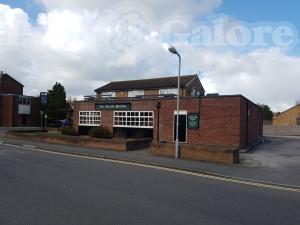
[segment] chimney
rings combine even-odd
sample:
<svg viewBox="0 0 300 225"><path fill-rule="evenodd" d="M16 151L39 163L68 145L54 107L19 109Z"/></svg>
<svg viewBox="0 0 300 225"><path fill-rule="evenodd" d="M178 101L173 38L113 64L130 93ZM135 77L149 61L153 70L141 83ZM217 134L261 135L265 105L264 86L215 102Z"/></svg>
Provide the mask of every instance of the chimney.
<svg viewBox="0 0 300 225"><path fill-rule="evenodd" d="M3 75L3 71L1 69L1 75Z"/></svg>

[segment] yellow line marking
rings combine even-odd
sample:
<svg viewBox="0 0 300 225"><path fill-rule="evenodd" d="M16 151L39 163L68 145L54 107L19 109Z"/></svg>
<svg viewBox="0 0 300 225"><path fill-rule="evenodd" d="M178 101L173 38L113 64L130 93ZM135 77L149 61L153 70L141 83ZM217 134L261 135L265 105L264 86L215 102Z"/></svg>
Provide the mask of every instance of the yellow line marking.
<svg viewBox="0 0 300 225"><path fill-rule="evenodd" d="M194 176L204 178L221 181L240 184L257 187L264 188L279 190L284 191L295 192L300 193L300 188L286 187L274 184L266 184L258 182L252 181L246 181L234 178L229 178L217 176L194 172L184 170L168 168L167 167L151 165L135 162L121 161L123 160L113 159L99 158L90 156L86 156L76 155L69 153L56 152L48 150L44 150L36 148L32 148L28 147L9 144L6 143L2 145L5 145L13 147L17 147L34 151L65 156L72 157L80 158L89 159L108 162L126 165L136 166L141 167L155 169L157 170L170 172L180 174Z"/></svg>

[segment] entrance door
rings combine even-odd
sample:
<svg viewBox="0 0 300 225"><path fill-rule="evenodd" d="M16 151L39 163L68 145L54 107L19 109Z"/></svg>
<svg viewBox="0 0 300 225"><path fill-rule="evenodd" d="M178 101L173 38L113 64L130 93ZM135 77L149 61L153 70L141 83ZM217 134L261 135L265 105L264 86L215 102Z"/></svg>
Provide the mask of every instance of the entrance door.
<svg viewBox="0 0 300 225"><path fill-rule="evenodd" d="M27 123L27 119L26 115L22 115L22 126L25 126Z"/></svg>
<svg viewBox="0 0 300 225"><path fill-rule="evenodd" d="M187 121L187 115L185 114L179 114L179 127L178 138L180 142L186 142L186 137ZM176 129L177 115L174 115L174 141L176 141Z"/></svg>

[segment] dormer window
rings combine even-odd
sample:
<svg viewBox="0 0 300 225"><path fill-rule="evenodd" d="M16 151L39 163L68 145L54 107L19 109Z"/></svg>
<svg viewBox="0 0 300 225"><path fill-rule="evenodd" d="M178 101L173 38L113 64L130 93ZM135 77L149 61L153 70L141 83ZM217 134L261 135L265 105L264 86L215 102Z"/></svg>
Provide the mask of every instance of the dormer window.
<svg viewBox="0 0 300 225"><path fill-rule="evenodd" d="M160 95L176 95L176 97L178 93L178 89L176 88L169 88L167 89L160 89L159 92Z"/></svg>
<svg viewBox="0 0 300 225"><path fill-rule="evenodd" d="M133 91L128 91L128 97L133 97L144 96L144 90L131 90Z"/></svg>
<svg viewBox="0 0 300 225"><path fill-rule="evenodd" d="M116 96L116 92L102 92L101 95L102 98L115 98Z"/></svg>

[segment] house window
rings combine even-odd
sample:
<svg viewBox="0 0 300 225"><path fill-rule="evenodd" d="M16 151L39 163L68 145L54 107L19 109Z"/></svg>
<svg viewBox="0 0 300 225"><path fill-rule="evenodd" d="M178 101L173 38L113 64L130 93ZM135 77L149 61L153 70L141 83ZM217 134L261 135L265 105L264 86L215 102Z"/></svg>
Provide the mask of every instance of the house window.
<svg viewBox="0 0 300 225"><path fill-rule="evenodd" d="M170 89L160 89L159 92L160 95L176 95L176 97L178 93L178 89L176 88L172 88Z"/></svg>
<svg viewBox="0 0 300 225"><path fill-rule="evenodd" d="M102 92L101 95L102 98L112 98L116 97L116 92Z"/></svg>
<svg viewBox="0 0 300 225"><path fill-rule="evenodd" d="M148 128L153 128L153 111L115 111L114 114L114 127L119 127Z"/></svg>
<svg viewBox="0 0 300 225"><path fill-rule="evenodd" d="M101 112L99 111L80 111L79 114L79 126L100 126L101 124Z"/></svg>
<svg viewBox="0 0 300 225"><path fill-rule="evenodd" d="M300 125L300 117L299 115L296 119L296 124L299 125Z"/></svg>
<svg viewBox="0 0 300 225"><path fill-rule="evenodd" d="M144 90L131 90L133 91L128 91L128 97L131 97L144 96Z"/></svg>
<svg viewBox="0 0 300 225"><path fill-rule="evenodd" d="M19 104L22 105L30 105L31 102L29 97L19 97Z"/></svg>

